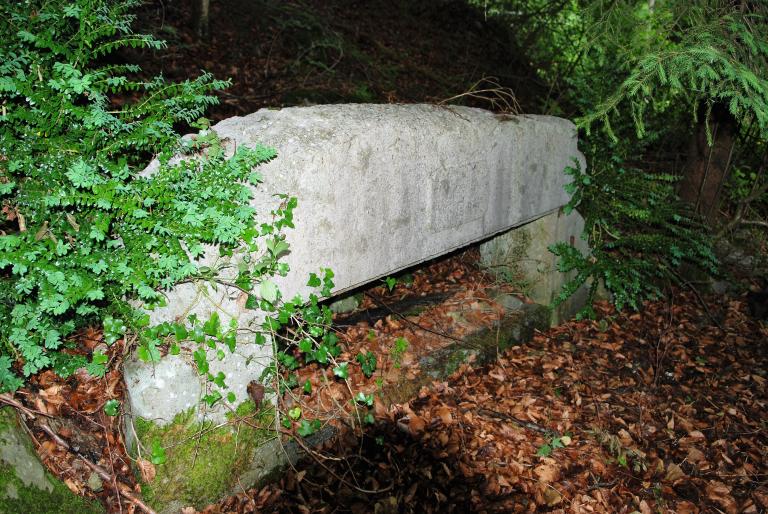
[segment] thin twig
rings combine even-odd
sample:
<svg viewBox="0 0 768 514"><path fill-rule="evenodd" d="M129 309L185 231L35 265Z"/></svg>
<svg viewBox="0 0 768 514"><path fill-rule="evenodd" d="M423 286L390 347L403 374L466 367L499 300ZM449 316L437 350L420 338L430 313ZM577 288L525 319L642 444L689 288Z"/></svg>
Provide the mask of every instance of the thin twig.
<svg viewBox="0 0 768 514"><path fill-rule="evenodd" d="M546 434L553 432L537 424L516 418L516 417L489 409L482 408L477 410L477 413L481 415L493 417L506 421L511 422L521 427L538 432ZM461 412L465 412L473 409L468 409Z"/></svg>
<svg viewBox="0 0 768 514"><path fill-rule="evenodd" d="M692 291L701 305L708 317L720 330L724 332L725 330L718 320L716 320L710 311L708 306L701 296L698 290L687 280L672 270L672 273L676 276L678 280Z"/></svg>
<svg viewBox="0 0 768 514"><path fill-rule="evenodd" d="M389 491L394 487L395 483L394 481L387 487L375 490L364 489L350 482L337 474L318 457L315 451L310 448L302 441L291 432L281 427L280 432L293 438L296 443L322 467L335 478L346 485L364 494L380 494Z"/></svg>

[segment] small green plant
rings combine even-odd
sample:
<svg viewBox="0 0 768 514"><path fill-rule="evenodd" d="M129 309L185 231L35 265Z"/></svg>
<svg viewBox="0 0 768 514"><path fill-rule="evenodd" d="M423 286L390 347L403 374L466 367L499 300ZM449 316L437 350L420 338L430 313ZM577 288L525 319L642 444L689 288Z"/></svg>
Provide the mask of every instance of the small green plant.
<svg viewBox="0 0 768 514"><path fill-rule="evenodd" d="M308 437L316 433L322 428L322 423L318 420L310 420L302 419L297 429L297 433L302 437Z"/></svg>
<svg viewBox="0 0 768 514"><path fill-rule="evenodd" d="M119 412L120 406L120 402L115 399L109 399L104 405L104 411L106 415L112 416L116 416Z"/></svg>
<svg viewBox="0 0 768 514"><path fill-rule="evenodd" d="M360 352L357 356L356 359L360 364L364 375L369 378L373 375L376 370L377 366L377 360L376 356L373 352L369 351L365 353Z"/></svg>
<svg viewBox="0 0 768 514"><path fill-rule="evenodd" d="M614 457L620 466L627 468L631 465L633 470L638 473L647 470L647 461L644 452L637 449L625 448L618 436L602 430L596 429L587 432L596 438L598 443L607 448Z"/></svg>
<svg viewBox="0 0 768 514"><path fill-rule="evenodd" d="M123 47L162 48L163 42L132 32L130 9L139 5L139 0L80 0L76 2L35 0L0 4L0 42L0 200L3 214L0 230L0 391L15 390L25 377L51 366L60 374L68 374L83 358L61 350L74 346L75 332L88 325L103 325L106 344L112 344L129 331L141 334L140 357L153 362L159 358L158 340L166 335L166 329L149 328L147 319L134 305L163 305L162 290L184 281L215 279L215 272L197 264L205 245L218 245L226 254L262 235L268 239L266 246L273 255L283 242L274 227L256 227L250 189L262 179L254 167L276 155L270 148L240 148L230 157L205 122L195 122L207 107L216 102L213 92L229 85L206 74L183 83L137 79L138 66L105 64L99 59ZM280 270L275 257L243 274L243 282ZM183 142L173 128L179 122L202 128L197 138ZM105 356L96 352L87 367L95 375L104 374ZM113 103L116 94L136 98L119 106ZM158 165L153 173L142 172L154 156ZM181 162L170 161L173 154L187 154Z"/></svg>
<svg viewBox="0 0 768 514"><path fill-rule="evenodd" d="M407 350L409 346L408 340L402 337L398 337L395 341L390 351L390 357L392 360L393 364L396 369L400 369L402 357Z"/></svg>
<svg viewBox="0 0 768 514"><path fill-rule="evenodd" d="M658 297L666 283L680 283L680 268L685 262L712 274L717 273L717 260L712 251L710 241L705 229L693 215L686 215L674 192L676 177L614 167L594 170L592 175L585 174L578 164L565 170L574 180L566 187L572 198L565 207L566 214L578 208L585 216L584 236L589 238L590 254L584 255L575 247L563 242L554 245L549 248L558 258L558 270L565 273L573 272L573 278L568 281L555 301L555 305L563 302L585 284L589 284L589 296L587 305L577 317L595 317L591 306L599 284L603 283L613 296L613 302L619 310L627 306L638 310L643 300Z"/></svg>
<svg viewBox="0 0 768 514"><path fill-rule="evenodd" d="M562 435L564 436L553 435L548 438L546 443L542 444L537 450L536 455L540 457L548 457L557 449L563 448L571 443L571 439L569 434Z"/></svg>

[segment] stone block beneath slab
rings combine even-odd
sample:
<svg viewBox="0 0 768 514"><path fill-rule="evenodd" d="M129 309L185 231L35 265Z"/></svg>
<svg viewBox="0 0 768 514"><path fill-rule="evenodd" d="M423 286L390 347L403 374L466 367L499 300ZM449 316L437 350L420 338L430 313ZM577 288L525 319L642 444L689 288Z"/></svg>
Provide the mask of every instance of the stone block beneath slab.
<svg viewBox="0 0 768 514"><path fill-rule="evenodd" d="M588 250L587 242L581 237L584 229L584 219L576 212L566 215L559 208L542 217L492 238L480 245L481 264L505 281L511 284L536 303L549 306L559 294L564 284L571 278L573 274L563 274L557 270L557 257L548 251L548 247L558 242L564 241L576 247L584 253ZM551 323L556 324L573 316L584 306L588 291L587 287L582 287L572 297L553 309Z"/></svg>

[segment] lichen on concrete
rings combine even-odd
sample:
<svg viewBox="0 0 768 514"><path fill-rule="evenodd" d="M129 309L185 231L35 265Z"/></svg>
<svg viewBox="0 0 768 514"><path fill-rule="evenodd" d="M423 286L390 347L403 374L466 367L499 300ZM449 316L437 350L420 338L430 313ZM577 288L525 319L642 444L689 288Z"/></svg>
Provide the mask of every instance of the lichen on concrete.
<svg viewBox="0 0 768 514"><path fill-rule="evenodd" d="M186 506L193 506L199 509L233 492L240 480L243 487L253 486L260 476L253 474L253 468L263 466L264 454L269 454L270 459L275 459L275 448L260 453L259 448L276 439L274 428L274 410L268 407L257 412L252 401L246 401L229 418L229 423L197 422L194 409L177 415L170 424L161 426L141 418L134 419L138 440L141 444L143 458L148 459L153 444L156 440L165 450L166 462L155 466L156 476L151 483L142 482L142 495L148 503L160 512L175 512Z"/></svg>
<svg viewBox="0 0 768 514"><path fill-rule="evenodd" d="M0 408L0 514L41 514L53 512L69 514L103 513L104 509L97 501L78 496L69 490L64 484L49 473L38 459L26 434L20 427L12 408Z"/></svg>

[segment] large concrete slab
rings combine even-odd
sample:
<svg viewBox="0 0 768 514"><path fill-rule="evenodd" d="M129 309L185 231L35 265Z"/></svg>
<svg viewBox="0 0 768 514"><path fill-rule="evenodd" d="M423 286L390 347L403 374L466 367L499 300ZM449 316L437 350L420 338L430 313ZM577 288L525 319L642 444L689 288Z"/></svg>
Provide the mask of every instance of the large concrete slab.
<svg viewBox="0 0 768 514"><path fill-rule="evenodd" d="M304 107L260 111L245 117L230 118L212 127L231 150L240 145L264 144L276 148L278 159L259 167L265 181L255 192L254 204L264 221L281 200L273 195L282 193L299 198L294 215L295 228L286 234L292 250L284 259L292 268L288 276L278 281L285 297L308 293L307 275L325 266L334 269L337 294L536 219L561 207L569 200L562 186L568 181L562 170L577 158L585 166L576 146L576 133L572 122L548 116L506 116L471 108L424 105L364 105L360 104ZM130 358L124 369L131 414L162 426L172 422L177 415L196 408L198 420L225 421L226 408L206 412L192 401L204 393L204 385L194 370L192 357L183 353L151 366ZM245 309L244 294L237 289L209 284L184 284L169 292L167 306L150 313L153 322L184 318L193 312L204 320L216 310L224 323L235 317L241 326L260 321L260 313ZM258 347L249 341L252 335L239 341L237 352L219 361L210 353L211 373L225 372L229 389L236 394L238 403L247 399L246 386L274 359L270 346ZM207 266L227 265L213 248L204 259ZM134 429L129 422L127 431L130 437Z"/></svg>
<svg viewBox="0 0 768 514"><path fill-rule="evenodd" d="M569 121L549 116L503 116L479 109L425 105L381 105L353 104L262 110L245 117L229 118L213 128L231 147L261 143L277 148L279 158L261 167L265 180L254 203L265 217L280 202L272 195L282 192L299 198L299 206L295 212L296 229L287 233L292 252L285 259L293 272L280 283L286 297L307 292L306 277L324 265L333 268L338 293L538 218L566 203L564 168L581 157L577 150L575 128ZM217 302L225 314L253 317L234 301L238 294L209 291L202 295L189 283L170 293L169 308L152 314L155 321L196 311L189 304ZM213 298L198 302L206 294Z"/></svg>
<svg viewBox="0 0 768 514"><path fill-rule="evenodd" d="M288 108L279 110L264 109L247 116L228 119L212 127L231 149L241 145L267 144L277 149L278 158L260 167L265 181L257 190L254 203L264 220L279 203L277 192L298 197L299 203L294 215L296 228L287 232L292 251L284 258L292 272L279 282L285 297L308 293L307 275L326 265L335 271L336 294L543 216L566 203L564 168L583 158L577 150L575 128L570 121L553 117L532 115L510 116L473 108L424 105L386 105L352 104ZM152 322L183 318L194 312L204 319L216 310L225 322L236 316L241 326L258 318L258 312L245 309L241 291L231 288L201 284L185 284L168 293L168 307L151 312ZM229 377L228 384L240 400L245 398L245 386L272 357L269 349L241 349L240 354L217 364ZM157 419L156 387L146 384L153 376L164 376L172 371L129 365L127 369L129 391L139 388L147 394L147 403L133 395L134 413ZM206 265L220 266L216 251L209 252ZM163 411L174 402L165 397ZM179 410L188 405L186 399L179 402ZM166 365L177 369L181 360ZM165 416L171 420L176 412L168 411ZM243 373L246 361L252 369Z"/></svg>

